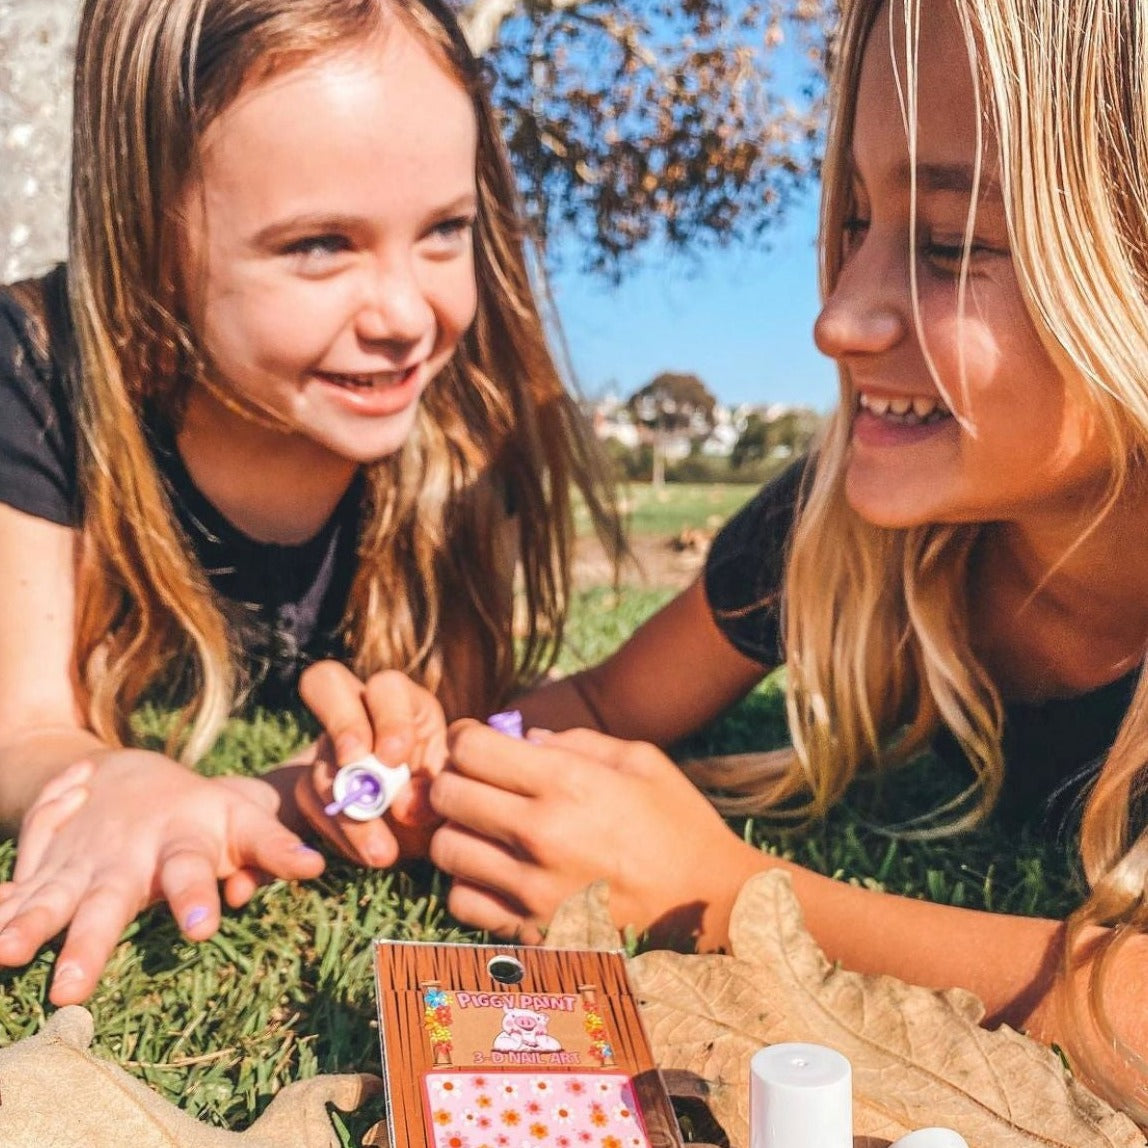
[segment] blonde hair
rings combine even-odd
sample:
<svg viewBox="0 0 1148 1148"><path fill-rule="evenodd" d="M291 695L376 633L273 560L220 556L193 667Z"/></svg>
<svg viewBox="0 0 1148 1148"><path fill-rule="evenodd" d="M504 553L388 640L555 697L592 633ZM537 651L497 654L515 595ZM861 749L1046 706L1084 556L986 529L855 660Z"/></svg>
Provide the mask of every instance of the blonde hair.
<svg viewBox="0 0 1148 1148"><path fill-rule="evenodd" d="M199 140L245 84L386 32L387 20L403 20L470 95L478 125L476 237L477 316L454 356L422 398L415 428L401 451L367 467L358 563L344 624L352 665L361 676L384 667L404 670L442 696L450 713L490 711L551 663L561 639L570 586L573 487L581 490L596 528L616 555L622 543L599 454L546 346L545 324L533 294L525 228L481 69L441 0L87 0L80 27L76 64L68 285L80 361L77 396L83 519L78 582L77 667L93 730L111 743L129 740L128 717L141 696L173 662L186 666L191 695L174 747L190 763L209 748L245 683L241 658L219 602L176 522L145 436L145 413L178 425L188 386L203 359L173 276L178 198L197 174ZM494 527L513 498L524 610L516 643L512 585L514 562Z"/></svg>
<svg viewBox="0 0 1148 1148"><path fill-rule="evenodd" d="M966 37L977 102L995 128L1012 255L1031 320L1053 360L1090 401L1111 444L1112 482L1096 513L1100 518L1135 477L1131 469L1148 442L1148 77L1148 2L1098 4L1077 0L951 0ZM976 779L943 831L970 826L992 808L1003 782L1001 697L972 648L968 627L970 558L985 528L982 524L930 525L897 531L869 525L847 505L844 493L854 395L848 372L842 369L842 399L804 488L786 569L783 611L788 670L787 703L793 750L757 758L725 807L747 811L804 795L798 814L822 814L860 772L902 763L926 745L941 723L949 727L970 759ZM1110 926L1091 971L1090 1017L1068 1017L1073 1068L1119 1107L1148 1122L1144 1091L1134 1099L1107 1084L1105 1071L1074 1039L1092 1024L1110 1047L1122 1047L1103 1008L1103 988L1112 957L1129 938L1148 930L1148 829L1132 839L1129 809L1148 792L1148 674L1142 674L1134 698L1085 808L1079 846L1091 894L1069 920L1062 975L1072 976L1083 931L1090 925ZM844 224L851 212L851 143L862 58L874 21L904 12L905 90L902 95L911 152L915 146L914 95L918 81L914 44L924 0L846 0L837 48L832 118L824 167L820 251L823 295L833 292L844 260ZM710 767L699 776L730 791L728 779ZM1124 1047L1123 1057L1144 1077L1145 1061Z"/></svg>

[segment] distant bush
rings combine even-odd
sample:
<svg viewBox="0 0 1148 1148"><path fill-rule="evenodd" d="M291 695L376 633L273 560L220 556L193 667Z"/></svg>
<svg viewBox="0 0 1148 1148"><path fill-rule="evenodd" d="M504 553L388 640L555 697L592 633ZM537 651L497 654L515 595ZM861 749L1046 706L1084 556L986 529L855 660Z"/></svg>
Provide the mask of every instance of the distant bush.
<svg viewBox="0 0 1148 1148"><path fill-rule="evenodd" d="M727 458L707 456L695 453L679 461L668 463L666 467L666 481L678 483L707 483L740 481L740 476L734 476Z"/></svg>
<svg viewBox="0 0 1148 1148"><path fill-rule="evenodd" d="M694 453L683 459L667 463L665 470L666 483L685 484L735 484L760 485L774 476L788 464L789 459L768 458L745 462L737 467L732 466L730 459ZM603 444L612 464L616 480L623 483L648 483L652 481L653 469L653 451L647 443L635 448L628 448L614 440L609 440Z"/></svg>

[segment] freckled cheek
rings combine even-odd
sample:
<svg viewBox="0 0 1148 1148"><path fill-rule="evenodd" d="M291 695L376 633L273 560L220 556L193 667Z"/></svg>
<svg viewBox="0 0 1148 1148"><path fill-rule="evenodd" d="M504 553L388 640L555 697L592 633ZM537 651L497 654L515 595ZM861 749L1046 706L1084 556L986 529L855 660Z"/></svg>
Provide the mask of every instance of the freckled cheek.
<svg viewBox="0 0 1148 1148"><path fill-rule="evenodd" d="M962 323L955 315L947 316L943 323L937 323L928 328L931 336L924 342L938 376L938 385L947 404L954 413L975 425L989 418L1014 383L1006 378L1005 354L991 329L974 314L967 313Z"/></svg>
<svg viewBox="0 0 1148 1148"><path fill-rule="evenodd" d="M280 370L312 362L321 351L323 325L316 311L278 306L270 299L257 297L242 302L232 299L217 307L210 308L205 318L204 345L211 359L226 373L229 369Z"/></svg>
<svg viewBox="0 0 1148 1148"><path fill-rule="evenodd" d="M449 290L442 293L435 309L439 318L439 336L440 344L443 348L452 350L474 322L477 310L477 291L472 272L468 277L461 277Z"/></svg>

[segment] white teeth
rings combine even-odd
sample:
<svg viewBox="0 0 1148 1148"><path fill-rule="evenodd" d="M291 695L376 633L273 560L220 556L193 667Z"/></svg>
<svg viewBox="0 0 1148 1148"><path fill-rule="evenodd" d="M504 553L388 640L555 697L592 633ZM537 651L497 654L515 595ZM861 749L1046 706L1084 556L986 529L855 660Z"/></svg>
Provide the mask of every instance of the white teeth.
<svg viewBox="0 0 1148 1148"><path fill-rule="evenodd" d="M944 418L953 417L947 407L937 398L921 396L906 396L890 397L861 392L858 396L858 408L865 410L886 421L901 425L917 425L937 422Z"/></svg>
<svg viewBox="0 0 1148 1148"><path fill-rule="evenodd" d="M384 387L398 383L406 377L408 371L390 371L368 375L364 375L329 372L324 372L324 377L331 381L341 385L367 389L375 387Z"/></svg>

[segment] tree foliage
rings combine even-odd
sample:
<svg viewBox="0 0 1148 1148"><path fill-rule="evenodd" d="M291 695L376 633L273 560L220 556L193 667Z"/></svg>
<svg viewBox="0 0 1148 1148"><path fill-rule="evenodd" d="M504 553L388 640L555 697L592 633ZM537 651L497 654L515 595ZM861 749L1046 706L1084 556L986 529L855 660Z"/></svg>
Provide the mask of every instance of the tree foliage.
<svg viewBox="0 0 1148 1148"><path fill-rule="evenodd" d="M783 411L770 419L755 411L750 413L730 456L730 464L736 471L771 458L780 459L794 457L809 450L822 424L822 417L810 408L798 407Z"/></svg>
<svg viewBox="0 0 1148 1148"><path fill-rule="evenodd" d="M699 377L690 373L663 372L628 398L626 406L636 424L658 432L689 432L692 436L705 437L713 427L716 399Z"/></svg>
<svg viewBox="0 0 1148 1148"><path fill-rule="evenodd" d="M495 96L527 205L544 239L559 232L576 240L585 265L618 275L627 256L652 239L671 249L748 238L775 223L794 195L816 174L821 138L824 63L835 8L831 0L474 0L462 15L475 48L486 53L496 73Z"/></svg>
<svg viewBox="0 0 1148 1148"><path fill-rule="evenodd" d="M533 225L544 241L561 235L584 265L619 277L631 254L650 243L673 250L751 237L776 222L795 193L816 173L821 143L822 80L835 0L449 0L456 4L471 44L492 65L494 96ZM64 254L71 57L80 0L0 0L0 120L9 128L0 176L0 270L5 280L42 269Z"/></svg>

